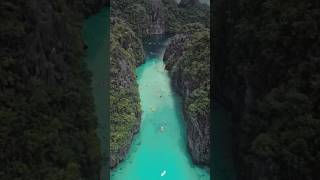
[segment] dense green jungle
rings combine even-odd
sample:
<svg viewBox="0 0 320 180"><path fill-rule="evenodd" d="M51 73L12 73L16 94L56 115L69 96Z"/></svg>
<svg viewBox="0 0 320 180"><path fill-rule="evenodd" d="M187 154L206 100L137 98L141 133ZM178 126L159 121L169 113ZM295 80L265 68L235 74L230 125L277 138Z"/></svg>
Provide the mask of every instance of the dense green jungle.
<svg viewBox="0 0 320 180"><path fill-rule="evenodd" d="M108 2L99 0L91 1L74 1L52 0L39 1L33 0L19 0L15 1L3 0L0 4L0 48L0 72L1 76L0 83L0 180L73 180L86 179L95 180L99 178L100 166L100 147L97 135L97 119L94 113L94 108L90 85L91 81L91 74L86 67L85 58L85 52L86 46L83 40L82 29L85 18L99 11Z"/></svg>
<svg viewBox="0 0 320 180"><path fill-rule="evenodd" d="M214 34L216 34L214 43L214 75L215 97L232 111L233 119L234 152L236 165L238 169L238 179L245 180L314 180L319 179L320 138L320 101L319 95L320 89L319 32L320 5L319 1L313 0L299 1L293 0L289 1L283 0L256 0L224 1L218 0L214 5Z"/></svg>

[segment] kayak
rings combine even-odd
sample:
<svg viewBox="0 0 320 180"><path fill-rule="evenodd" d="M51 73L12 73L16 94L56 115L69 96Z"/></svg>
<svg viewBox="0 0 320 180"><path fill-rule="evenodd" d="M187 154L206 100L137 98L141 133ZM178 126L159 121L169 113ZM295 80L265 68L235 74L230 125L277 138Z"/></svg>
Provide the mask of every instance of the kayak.
<svg viewBox="0 0 320 180"><path fill-rule="evenodd" d="M165 170L161 173L161 177L165 175L166 174L166 170Z"/></svg>

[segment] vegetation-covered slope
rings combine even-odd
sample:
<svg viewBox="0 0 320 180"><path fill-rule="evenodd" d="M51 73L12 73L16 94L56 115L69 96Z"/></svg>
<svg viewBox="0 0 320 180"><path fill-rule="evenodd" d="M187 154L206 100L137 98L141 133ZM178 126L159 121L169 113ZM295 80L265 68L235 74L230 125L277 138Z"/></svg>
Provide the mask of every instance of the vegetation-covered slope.
<svg viewBox="0 0 320 180"><path fill-rule="evenodd" d="M319 1L311 0L303 1L255 0L242 0L231 12L234 24L229 25L234 29L232 33L227 34L230 54L224 59L217 59L228 63L216 69L224 69L225 73L216 75L222 77L224 82L221 90L227 98L234 114L236 151L240 179L248 180L255 179L272 180L276 179L287 180L303 179L308 180L314 180L319 179L320 137L320 99L319 95L320 89L320 65L319 56L320 48L319 29L320 7Z"/></svg>
<svg viewBox="0 0 320 180"><path fill-rule="evenodd" d="M210 41L209 34L209 30L205 28L200 28L193 32L189 35L179 35L174 37L165 54L166 68L169 70L173 85L183 98L183 107L185 118L187 124L188 140L188 145L193 159L196 163L209 165L210 159L210 134L209 111L209 107L210 73L209 75L210 67L210 52L209 45Z"/></svg>
<svg viewBox="0 0 320 180"><path fill-rule="evenodd" d="M148 26L150 25L151 21L149 15L151 12L151 1L147 0L137 0L139 1L131 0L120 0L118 1L111 1L111 5L112 9L111 14L112 17L117 17L123 19L127 24L137 35L137 36L141 38L148 33Z"/></svg>
<svg viewBox="0 0 320 180"><path fill-rule="evenodd" d="M130 146L134 132L135 134L139 129L141 113L140 102L138 91L138 86L136 81L135 68L140 64L141 64L144 58L143 49L141 41L128 26L124 21L118 18L112 18L111 23L111 73L111 79L110 102L111 106L110 110L111 118L111 145L110 143L111 151L111 167L115 167L121 160L123 160Z"/></svg>
<svg viewBox="0 0 320 180"><path fill-rule="evenodd" d="M73 180L84 179L98 179L99 173L99 158L100 150L96 133L96 119L94 115L93 102L90 87L90 75L86 68L84 60L84 46L81 32L84 15L92 12L97 9L102 1L91 1L91 5L82 1L78 3L54 0L42 1L29 0L25 1L14 1L2 0L0 4L0 88L0 179L9 180L28 179L32 180L55 179Z"/></svg>
<svg viewBox="0 0 320 180"><path fill-rule="evenodd" d="M166 17L166 31L175 34L166 50L164 57L164 61L172 79L172 83L176 90L182 95L183 101L183 106L184 114L187 125L188 146L194 162L203 165L209 165L210 159L210 130L209 113L210 61L210 53L209 46L210 42L209 31L209 14L210 10L209 6L201 4L197 1L189 0L184 0L178 5L167 0L164 3L169 11Z"/></svg>
<svg viewBox="0 0 320 180"><path fill-rule="evenodd" d="M209 6L187 0L186 0L180 5L177 4L175 0L158 0L160 3L152 3L152 0L140 0L136 1L132 0L120 0L116 1L111 1L112 12L111 15L125 20L133 31L141 38L146 35L152 34L156 31L152 26L159 18L164 24L160 27L163 31L163 33L179 33L184 30L182 27L189 23L200 23L204 25L208 28L209 26L209 10L210 12Z"/></svg>
<svg viewBox="0 0 320 180"><path fill-rule="evenodd" d="M209 28L210 13L210 9L209 6L200 3L199 4L197 0L183 0L180 4L176 4L174 0L162 0L164 8L165 8L165 32L168 33L175 33L173 34L184 32L187 30L183 28L188 24L191 23L199 23L203 25L208 28Z"/></svg>

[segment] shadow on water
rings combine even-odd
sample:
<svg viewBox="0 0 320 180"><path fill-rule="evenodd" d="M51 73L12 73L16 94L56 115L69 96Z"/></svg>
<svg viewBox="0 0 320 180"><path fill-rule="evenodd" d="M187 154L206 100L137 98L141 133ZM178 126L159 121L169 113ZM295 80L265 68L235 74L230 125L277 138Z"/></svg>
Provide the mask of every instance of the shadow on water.
<svg viewBox="0 0 320 180"><path fill-rule="evenodd" d="M213 171L212 175L214 180L236 180L236 172L234 162L233 152L232 145L233 140L232 137L232 117L230 112L225 109L221 104L215 102L213 108L213 124L212 131L213 143L211 147L213 148L211 152L212 157L213 161Z"/></svg>
<svg viewBox="0 0 320 180"><path fill-rule="evenodd" d="M108 102L108 65L107 61L109 54L108 52L109 48L109 9L110 8L106 7L96 14L91 16L85 21L84 25L83 34L85 42L88 47L86 54L86 63L88 68L92 75L91 79L91 83L92 93L94 100L94 107L96 116L98 120L97 134L100 140L101 157L101 161L100 178L96 178L103 180L109 179L108 155L109 149L108 136L109 132L108 119Z"/></svg>

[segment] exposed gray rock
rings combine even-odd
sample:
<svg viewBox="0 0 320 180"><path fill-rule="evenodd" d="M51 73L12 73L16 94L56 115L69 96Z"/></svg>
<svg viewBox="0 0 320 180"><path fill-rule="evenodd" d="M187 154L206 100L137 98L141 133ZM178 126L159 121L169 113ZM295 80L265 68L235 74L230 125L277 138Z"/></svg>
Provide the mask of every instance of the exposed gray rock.
<svg viewBox="0 0 320 180"><path fill-rule="evenodd" d="M198 87L202 85L197 82L201 81L183 75L180 68L178 67L180 63L179 61L184 61L180 58L186 50L185 44L191 39L191 35L187 34L177 34L171 39L164 56L164 60L166 64L166 69L169 70L172 81L173 86L178 93L183 97L183 106L184 118L186 122L187 126L187 133L188 147L190 151L193 161L198 164L205 165L209 165L210 157L210 129L209 114L200 114L194 113L189 111L187 105L186 100L191 97L191 92L198 88Z"/></svg>
<svg viewBox="0 0 320 180"><path fill-rule="evenodd" d="M163 34L165 30L164 24L164 15L162 1L160 0L152 0L152 6L151 17L150 29L149 34Z"/></svg>
<svg viewBox="0 0 320 180"><path fill-rule="evenodd" d="M123 160L124 160L128 152L132 142L133 138L133 136L139 132L140 125L140 121L138 121L136 125L133 126L131 133L132 135L126 140L125 145L118 150L117 153L112 153L111 151L110 155L111 159L110 160L110 168L114 168Z"/></svg>
<svg viewBox="0 0 320 180"><path fill-rule="evenodd" d="M143 63L144 58L143 49L141 41L130 28L125 21L119 18L113 17L111 19L111 52L110 56L111 68L111 97L112 95L110 112L111 122L111 134L110 167L113 168L125 158L131 144L134 135L139 131L141 115L138 88L136 81L136 76L134 72L135 68L140 64ZM130 105L124 110L119 108L121 101L125 101ZM118 121L123 121L120 117L128 115L129 114L133 114L132 116L128 116L125 120L126 124L112 123ZM124 126L128 130L125 132L116 130L120 126Z"/></svg>

